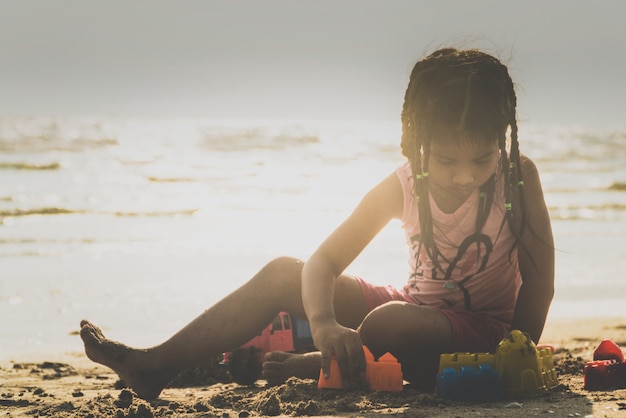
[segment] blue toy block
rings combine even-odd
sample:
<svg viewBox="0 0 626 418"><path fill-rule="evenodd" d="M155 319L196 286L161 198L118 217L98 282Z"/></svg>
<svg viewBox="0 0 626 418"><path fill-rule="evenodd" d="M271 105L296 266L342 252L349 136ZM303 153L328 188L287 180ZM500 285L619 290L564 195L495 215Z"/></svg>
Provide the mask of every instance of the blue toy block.
<svg viewBox="0 0 626 418"><path fill-rule="evenodd" d="M498 374L489 364L480 364L477 371L473 366L462 366L459 371L453 368L445 368L442 374L437 375L437 391L438 395L446 399L469 401L487 401L501 399L503 395Z"/></svg>

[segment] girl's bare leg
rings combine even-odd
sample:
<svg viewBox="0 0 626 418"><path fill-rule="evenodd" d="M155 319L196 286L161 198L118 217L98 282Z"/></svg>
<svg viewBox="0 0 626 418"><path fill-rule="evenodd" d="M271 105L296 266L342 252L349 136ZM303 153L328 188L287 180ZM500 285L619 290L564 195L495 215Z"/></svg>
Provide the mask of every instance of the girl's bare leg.
<svg viewBox="0 0 626 418"><path fill-rule="evenodd" d="M394 355L402 365L404 379L410 382L419 390L430 392L434 389L440 354L454 351L451 325L446 316L437 310L426 307L400 302L390 302L375 309L367 315L362 324L358 329L363 342L376 357L388 352Z"/></svg>
<svg viewBox="0 0 626 418"><path fill-rule="evenodd" d="M141 397L147 399L156 398L168 382L181 372L207 359L237 347L246 342L271 322L278 312L285 310L302 317L306 316L302 307L300 278L303 263L298 260L284 257L270 262L245 284L207 310L162 344L148 349L137 349L106 339L99 329L87 321L81 321L81 334L87 356L92 360L110 368ZM354 280L342 275L337 282L335 298L342 302L337 304L336 313L339 321L345 325L356 328L365 315L360 285Z"/></svg>

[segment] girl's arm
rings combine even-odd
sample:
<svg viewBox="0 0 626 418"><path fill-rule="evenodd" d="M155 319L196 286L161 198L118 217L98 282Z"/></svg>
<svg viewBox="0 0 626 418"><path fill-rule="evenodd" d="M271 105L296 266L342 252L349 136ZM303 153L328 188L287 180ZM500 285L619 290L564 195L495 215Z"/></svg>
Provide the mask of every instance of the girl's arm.
<svg viewBox="0 0 626 418"><path fill-rule="evenodd" d="M521 243L518 247L519 261L522 283L517 299L512 325L512 329L519 329L529 334L533 341L537 343L541 336L554 292L554 245L552 231L549 217L536 165L528 158L522 155L522 166L524 182L524 192L527 221L526 227L521 238Z"/></svg>
<svg viewBox="0 0 626 418"><path fill-rule="evenodd" d="M342 376L347 382L357 377L364 372L365 363L361 339L355 330L342 326L337 322L334 307L334 281L384 227L393 218L400 218L403 207L402 189L397 174L393 173L367 193L350 216L329 236L305 263L302 273L302 295L304 308L311 327L314 343L321 352L322 358L322 372L328 377L331 357L335 356L338 361ZM352 309L364 310L364 306L356 306Z"/></svg>

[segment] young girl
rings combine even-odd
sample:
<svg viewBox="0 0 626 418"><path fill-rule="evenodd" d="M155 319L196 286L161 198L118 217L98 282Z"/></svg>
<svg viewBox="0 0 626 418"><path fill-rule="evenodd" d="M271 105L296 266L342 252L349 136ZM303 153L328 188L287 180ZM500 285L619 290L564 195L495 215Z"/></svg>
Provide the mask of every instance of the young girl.
<svg viewBox="0 0 626 418"><path fill-rule="evenodd" d="M81 334L88 358L113 369L141 398L155 398L174 376L202 361L244 344L283 310L308 319L318 352L302 355L269 352L263 367L263 378L274 384L292 376L318 378L320 369L328 378L330 358L337 358L342 377L348 385L360 381L365 367L363 343L377 356L389 351L401 362L404 378L426 391L433 388L441 352L490 352L511 328L527 332L535 342L539 341L553 294L554 256L551 227L535 163L519 153L515 89L506 67L495 58L477 50L440 49L416 63L411 75L402 111L402 151L408 160L367 193L351 215L326 239L306 262L284 257L271 261L244 285L214 305L165 342L149 349L134 349L105 338L97 327L86 321L81 321ZM403 290L372 285L343 271L391 219L400 219L405 228L412 272Z"/></svg>

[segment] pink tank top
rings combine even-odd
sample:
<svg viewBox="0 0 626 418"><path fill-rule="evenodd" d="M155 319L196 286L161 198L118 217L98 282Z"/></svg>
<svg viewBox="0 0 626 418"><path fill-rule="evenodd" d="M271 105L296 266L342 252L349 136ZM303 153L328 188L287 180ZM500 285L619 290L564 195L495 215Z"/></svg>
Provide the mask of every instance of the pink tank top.
<svg viewBox="0 0 626 418"><path fill-rule="evenodd" d="M499 169L496 174L495 194L488 219L482 230L483 240L472 242L462 257L450 268L451 261L457 256L458 249L467 237L474 234L479 200L479 190L475 191L454 213L448 214L441 211L431 196L430 201L433 223L433 232L436 244L440 252L439 263L443 270L437 269L423 245L418 255L420 231L418 207L414 192L411 166L407 163L397 169L396 173L402 186L404 199L404 206L401 220L403 224L410 253L409 262L411 274L404 290L420 304L434 307L458 310L469 310L486 314L505 323L511 323L518 291L521 285L521 275L519 270L517 249L511 250L515 239L507 223L503 224L504 212L503 178ZM485 257L487 245L492 247L484 269L478 273Z"/></svg>

